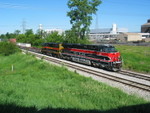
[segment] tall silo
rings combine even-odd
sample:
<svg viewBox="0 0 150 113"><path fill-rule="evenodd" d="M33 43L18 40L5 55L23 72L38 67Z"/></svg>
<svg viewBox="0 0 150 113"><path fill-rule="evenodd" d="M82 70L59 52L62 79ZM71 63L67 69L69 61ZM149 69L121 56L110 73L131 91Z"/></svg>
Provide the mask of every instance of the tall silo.
<svg viewBox="0 0 150 113"><path fill-rule="evenodd" d="M117 26L118 25L114 24L113 23L112 28L111 34L117 34Z"/></svg>

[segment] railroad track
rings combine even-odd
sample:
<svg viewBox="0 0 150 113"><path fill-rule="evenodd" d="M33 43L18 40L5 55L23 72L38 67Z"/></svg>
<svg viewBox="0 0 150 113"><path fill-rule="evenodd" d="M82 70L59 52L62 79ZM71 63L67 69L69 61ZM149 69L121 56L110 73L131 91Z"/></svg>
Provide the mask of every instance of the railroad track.
<svg viewBox="0 0 150 113"><path fill-rule="evenodd" d="M29 52L33 54L37 57L53 62L61 65L65 65L66 66L74 69L77 70L88 73L89 74L90 74L100 77L113 81L129 86L140 89L141 90L147 91L150 92L150 84L141 83L137 81L124 78L121 76L119 76L119 77L109 73L110 74L103 72L99 71L101 70L96 70L88 66L78 65L78 64L67 61L52 57L37 53L28 51ZM148 76L140 77L142 75L128 73L125 71L121 71L120 74L123 74L124 72L125 75L134 77L145 80L150 82L150 78Z"/></svg>
<svg viewBox="0 0 150 113"><path fill-rule="evenodd" d="M150 81L150 75L143 74L129 71L123 70L122 70L118 73L125 75L132 77L133 77L145 80Z"/></svg>

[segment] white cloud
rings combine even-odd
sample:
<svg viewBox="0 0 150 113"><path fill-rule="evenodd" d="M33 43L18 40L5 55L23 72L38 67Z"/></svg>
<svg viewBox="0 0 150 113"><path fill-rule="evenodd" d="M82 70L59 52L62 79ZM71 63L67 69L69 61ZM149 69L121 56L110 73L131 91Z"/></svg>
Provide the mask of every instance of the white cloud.
<svg viewBox="0 0 150 113"><path fill-rule="evenodd" d="M4 8L15 9L27 9L30 8L24 5L20 4L6 3L0 3L0 8Z"/></svg>

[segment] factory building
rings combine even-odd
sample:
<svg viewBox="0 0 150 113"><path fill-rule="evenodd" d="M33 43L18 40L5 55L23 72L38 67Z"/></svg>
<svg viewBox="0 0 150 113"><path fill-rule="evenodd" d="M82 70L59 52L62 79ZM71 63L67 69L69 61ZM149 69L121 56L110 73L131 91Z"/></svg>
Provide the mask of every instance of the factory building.
<svg viewBox="0 0 150 113"><path fill-rule="evenodd" d="M149 20L148 18L147 23L143 24L141 27L141 33L150 33L150 18Z"/></svg>
<svg viewBox="0 0 150 113"><path fill-rule="evenodd" d="M128 32L128 29L124 28L117 28L117 25L115 24L112 25L112 28L98 29L91 29L89 35L89 39L92 41L96 42L107 41L107 40L111 42L113 40L122 42L126 42L141 41L150 42L150 19L146 22L148 23L143 24L141 27L141 34L140 32L138 33Z"/></svg>
<svg viewBox="0 0 150 113"><path fill-rule="evenodd" d="M120 33L117 38L117 40L121 41L122 42L126 42L137 41L141 41L142 39L141 35L138 33Z"/></svg>
<svg viewBox="0 0 150 113"><path fill-rule="evenodd" d="M58 32L59 36L60 35L64 32L62 29L56 29L58 28L52 29L44 29L46 30L43 29L43 25L41 24L39 24L39 30L42 31L43 31L48 34L50 34L54 32Z"/></svg>
<svg viewBox="0 0 150 113"><path fill-rule="evenodd" d="M47 29L44 31L48 34L50 34L54 32L58 32L59 36L60 35L64 32L62 29Z"/></svg>
<svg viewBox="0 0 150 113"><path fill-rule="evenodd" d="M128 32L128 29L124 28L117 28L117 26L118 25L114 24L113 23L112 28L97 29L92 29L90 30L89 37L91 41L94 40L98 42L98 41L105 40L112 40L117 39L119 33L120 34L122 32Z"/></svg>

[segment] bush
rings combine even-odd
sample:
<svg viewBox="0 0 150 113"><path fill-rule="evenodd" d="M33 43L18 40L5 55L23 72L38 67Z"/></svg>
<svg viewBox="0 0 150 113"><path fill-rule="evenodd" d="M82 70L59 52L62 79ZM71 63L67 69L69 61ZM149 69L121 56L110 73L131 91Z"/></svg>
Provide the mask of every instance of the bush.
<svg viewBox="0 0 150 113"><path fill-rule="evenodd" d="M0 42L0 55L8 56L15 53L21 51L19 49L15 44L7 42Z"/></svg>

